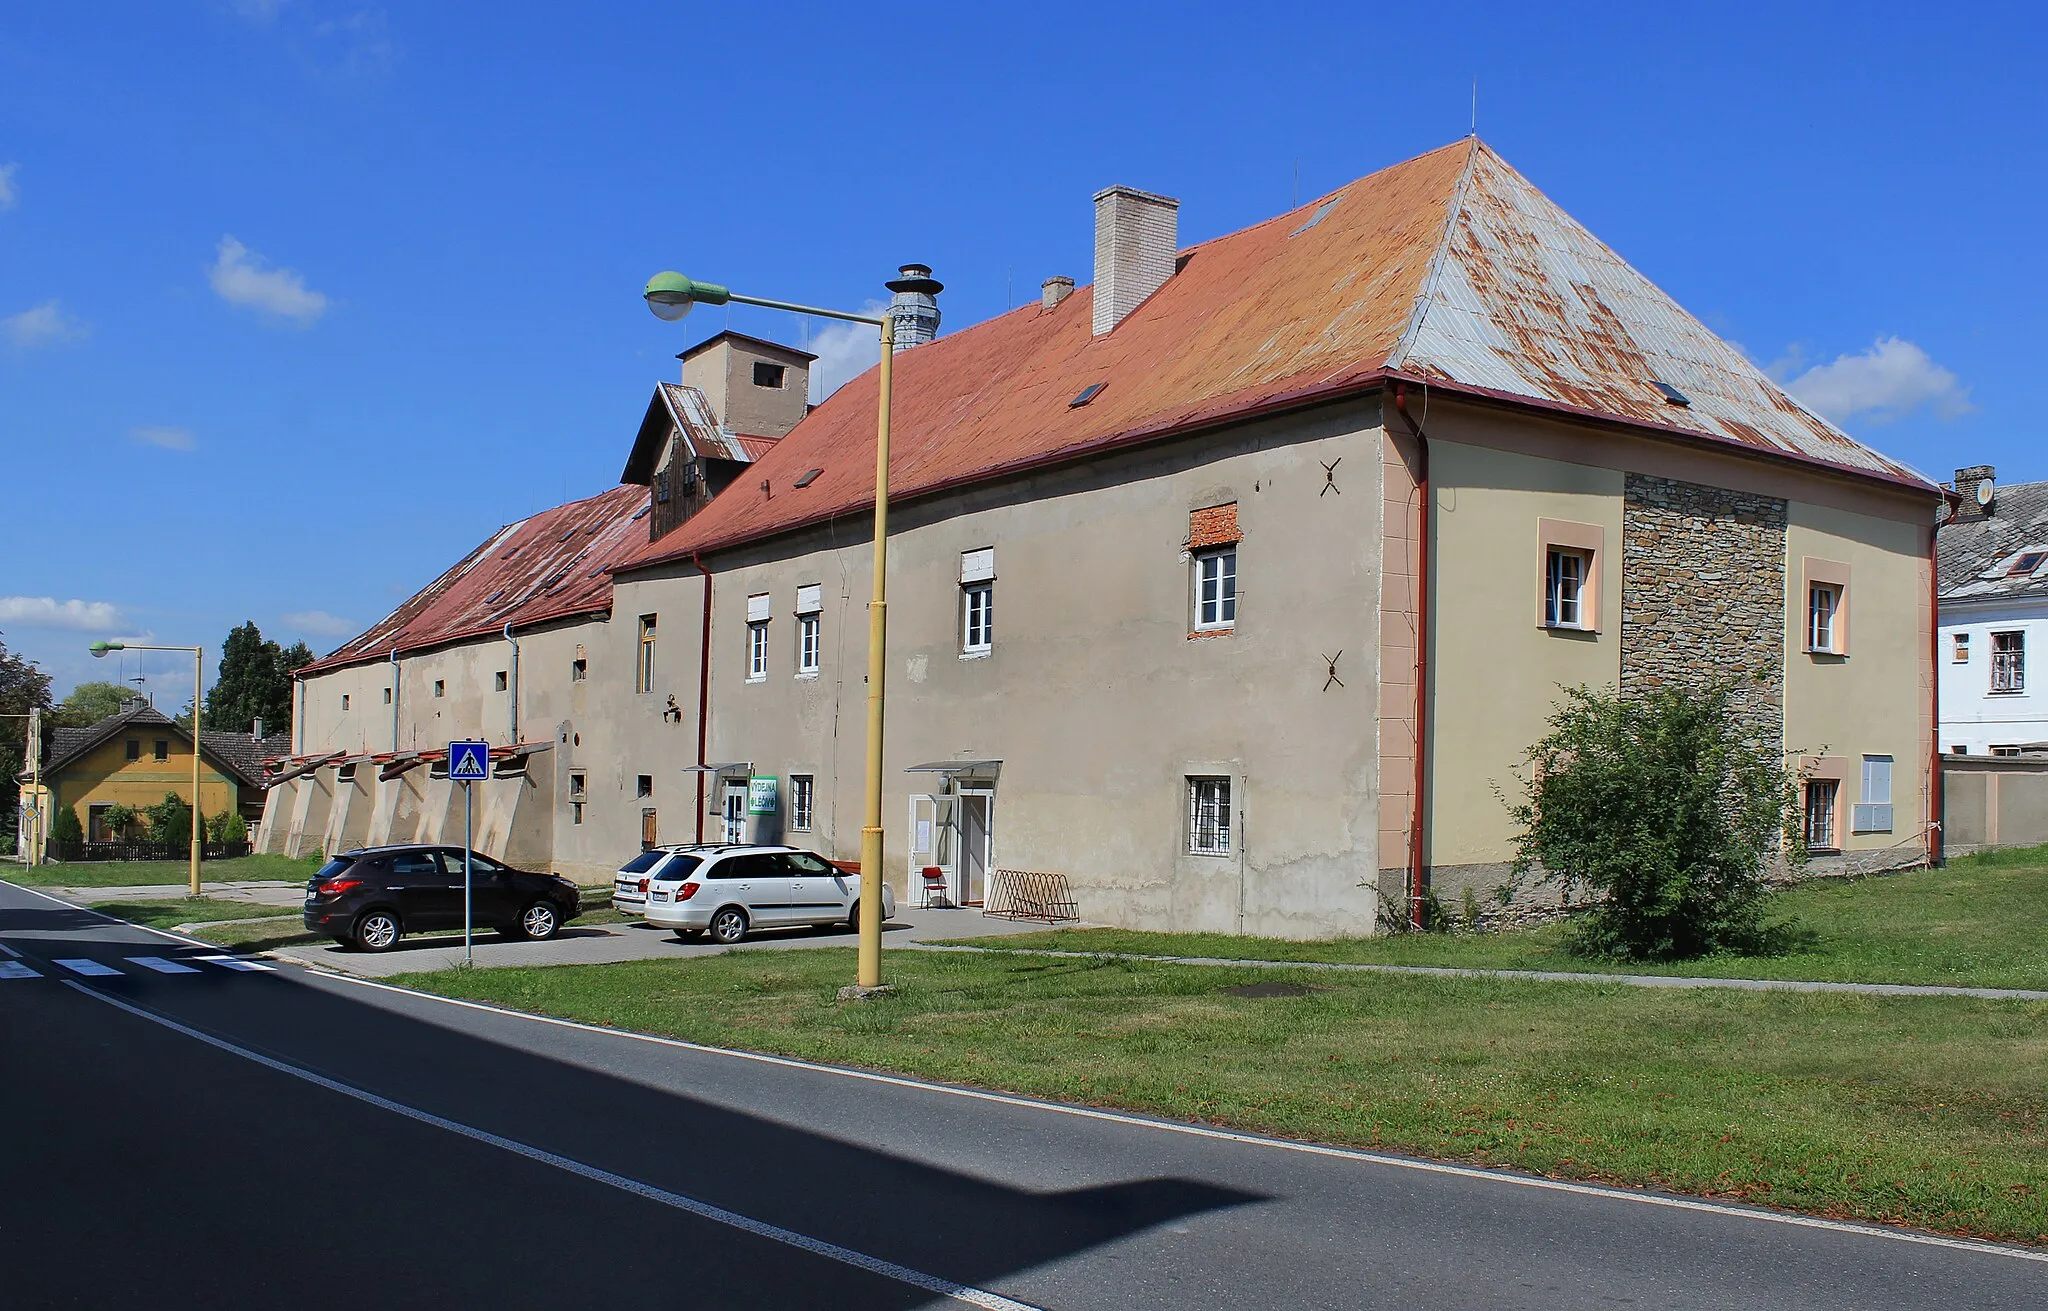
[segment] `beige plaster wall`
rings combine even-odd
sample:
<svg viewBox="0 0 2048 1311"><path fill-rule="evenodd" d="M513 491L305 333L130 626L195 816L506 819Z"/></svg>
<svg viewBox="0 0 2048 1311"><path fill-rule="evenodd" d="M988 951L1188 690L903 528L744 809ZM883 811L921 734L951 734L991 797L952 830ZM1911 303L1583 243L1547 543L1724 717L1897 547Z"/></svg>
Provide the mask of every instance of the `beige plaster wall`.
<svg viewBox="0 0 2048 1311"><path fill-rule="evenodd" d="M1851 766L1840 790L1843 851L1868 851L1900 845L1923 849L1930 747L1927 678L1929 671L1927 525L1794 501L1789 504L1787 533L1785 745L1799 756L1845 757ZM1846 594L1848 650L1840 656L1803 651L1806 599L1802 566L1806 557L1847 563L1851 572ZM1860 798L1861 756L1892 755L1894 823L1890 833L1852 833L1848 811Z"/></svg>

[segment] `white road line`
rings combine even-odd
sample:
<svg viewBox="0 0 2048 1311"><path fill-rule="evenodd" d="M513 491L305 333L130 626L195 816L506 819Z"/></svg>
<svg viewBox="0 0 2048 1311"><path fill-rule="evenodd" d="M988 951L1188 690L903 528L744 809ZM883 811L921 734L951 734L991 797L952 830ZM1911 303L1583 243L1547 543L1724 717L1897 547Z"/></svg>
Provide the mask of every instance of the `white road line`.
<svg viewBox="0 0 2048 1311"><path fill-rule="evenodd" d="M118 969L90 959L74 958L72 959L56 959L51 962L82 976L91 977L121 976L123 972Z"/></svg>
<svg viewBox="0 0 2048 1311"><path fill-rule="evenodd" d="M0 880L6 886L41 898L71 911L93 915L111 924L151 934L190 946L208 950L217 949L218 945L171 931L127 921L55 896L35 888Z"/></svg>
<svg viewBox="0 0 2048 1311"><path fill-rule="evenodd" d="M274 966L237 957L221 954L203 954L195 958L232 970L247 972L275 972Z"/></svg>
<svg viewBox="0 0 2048 1311"><path fill-rule="evenodd" d="M20 953L9 947L4 942L0 942L0 954L12 959L20 959Z"/></svg>
<svg viewBox="0 0 2048 1311"><path fill-rule="evenodd" d="M336 972L319 977L512 1018L723 1057L1010 1106L1212 1140L1533 1189L1604 1198L1610 1200L2013 1258L2048 1264L2048 1252L1719 1203L1300 1142L937 1083L901 1076L870 1072L608 1028L417 991Z"/></svg>
<svg viewBox="0 0 2048 1311"><path fill-rule="evenodd" d="M980 1288L960 1284L764 1222L386 1098L242 1047L67 979L64 984L87 996L221 1050L367 1104L679 1210L763 1237L987 1311L1039 1311L1030 1305Z"/></svg>
<svg viewBox="0 0 2048 1311"><path fill-rule="evenodd" d="M0 961L0 979L19 978L38 978L42 976L35 970L17 960Z"/></svg>
<svg viewBox="0 0 2048 1311"><path fill-rule="evenodd" d="M201 972L192 967L157 956L129 956L124 958L134 964L141 965L151 970L166 974L195 974Z"/></svg>

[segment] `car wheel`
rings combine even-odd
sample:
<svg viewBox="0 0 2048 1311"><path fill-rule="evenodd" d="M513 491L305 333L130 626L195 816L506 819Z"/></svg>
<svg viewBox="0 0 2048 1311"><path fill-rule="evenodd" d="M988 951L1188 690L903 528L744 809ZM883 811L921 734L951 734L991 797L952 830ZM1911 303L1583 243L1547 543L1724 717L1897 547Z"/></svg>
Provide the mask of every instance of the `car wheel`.
<svg viewBox="0 0 2048 1311"><path fill-rule="evenodd" d="M548 901L539 900L529 905L522 913L519 922L520 933L528 940L545 941L555 936L560 926L560 916L555 906Z"/></svg>
<svg viewBox="0 0 2048 1311"><path fill-rule="evenodd" d="M395 946L402 934L400 922L393 911L374 909L360 916L353 927L352 941L365 952L385 952Z"/></svg>
<svg viewBox="0 0 2048 1311"><path fill-rule="evenodd" d="M729 906L721 909L713 916L709 926L709 933L713 940L728 945L740 942L748 935L748 921L744 912L736 907Z"/></svg>
<svg viewBox="0 0 2048 1311"><path fill-rule="evenodd" d="M850 909L844 926L848 932L858 933L860 926L860 904L857 899Z"/></svg>

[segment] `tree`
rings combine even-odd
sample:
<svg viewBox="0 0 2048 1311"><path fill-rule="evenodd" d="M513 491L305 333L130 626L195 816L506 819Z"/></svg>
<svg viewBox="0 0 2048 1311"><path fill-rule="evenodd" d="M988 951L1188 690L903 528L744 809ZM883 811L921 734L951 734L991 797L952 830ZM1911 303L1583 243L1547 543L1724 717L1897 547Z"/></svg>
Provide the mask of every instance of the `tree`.
<svg viewBox="0 0 2048 1311"><path fill-rule="evenodd" d="M161 802L142 808L141 812L147 819L150 839L154 842L175 846L189 845L192 836L191 821L191 809L176 792L167 792Z"/></svg>
<svg viewBox="0 0 2048 1311"><path fill-rule="evenodd" d="M33 709L48 709L51 704L49 692L51 679L29 660L6 649L4 642L0 642L0 715L25 716ZM0 719L0 831L13 831L18 803L18 791L13 781L26 765L27 720L11 718Z"/></svg>
<svg viewBox="0 0 2048 1311"><path fill-rule="evenodd" d="M90 681L77 684L56 709L53 721L61 727L87 727L119 712L124 701L142 696L135 689L108 681Z"/></svg>
<svg viewBox="0 0 2048 1311"><path fill-rule="evenodd" d="M292 703L291 670L311 661L311 652L298 642L289 653L273 641L265 640L253 620L232 629L223 643L217 678L205 697L204 723L209 730L250 733L254 720L262 718L268 730L288 726Z"/></svg>
<svg viewBox="0 0 2048 1311"><path fill-rule="evenodd" d="M1599 897L1575 928L1573 946L1585 954L1640 960L1685 959L1724 949L1755 950L1764 946L1767 864L1783 846L1794 861L1805 858L1793 816L1795 780L1776 753L1748 739L1731 706L1732 685L1724 682L1705 688L1665 688L1636 699L1572 688L1549 721L1550 731L1528 753L1527 799L1509 809L1520 826L1514 872L1542 871L1542 879Z"/></svg>
<svg viewBox="0 0 2048 1311"><path fill-rule="evenodd" d="M74 806L65 805L57 807L51 818L48 840L54 843L80 843L84 841L84 833Z"/></svg>
<svg viewBox="0 0 2048 1311"><path fill-rule="evenodd" d="M131 827L136 824L141 817L141 812L124 804L114 803L106 807L101 816L101 821L107 833L112 837L117 839L129 836Z"/></svg>

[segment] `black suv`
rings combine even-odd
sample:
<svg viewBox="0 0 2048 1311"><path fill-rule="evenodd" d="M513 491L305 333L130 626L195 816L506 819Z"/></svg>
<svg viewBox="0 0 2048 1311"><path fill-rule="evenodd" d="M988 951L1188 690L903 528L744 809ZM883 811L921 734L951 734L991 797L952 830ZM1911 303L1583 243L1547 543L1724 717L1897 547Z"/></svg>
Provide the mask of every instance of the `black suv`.
<svg viewBox="0 0 2048 1311"><path fill-rule="evenodd" d="M306 929L373 953L391 949L405 933L462 928L464 892L463 851L455 846L403 845L354 850L329 859L309 881L303 915ZM545 941L578 913L580 896L576 885L557 876L515 870L481 854L472 854L472 925L491 927L508 936Z"/></svg>

